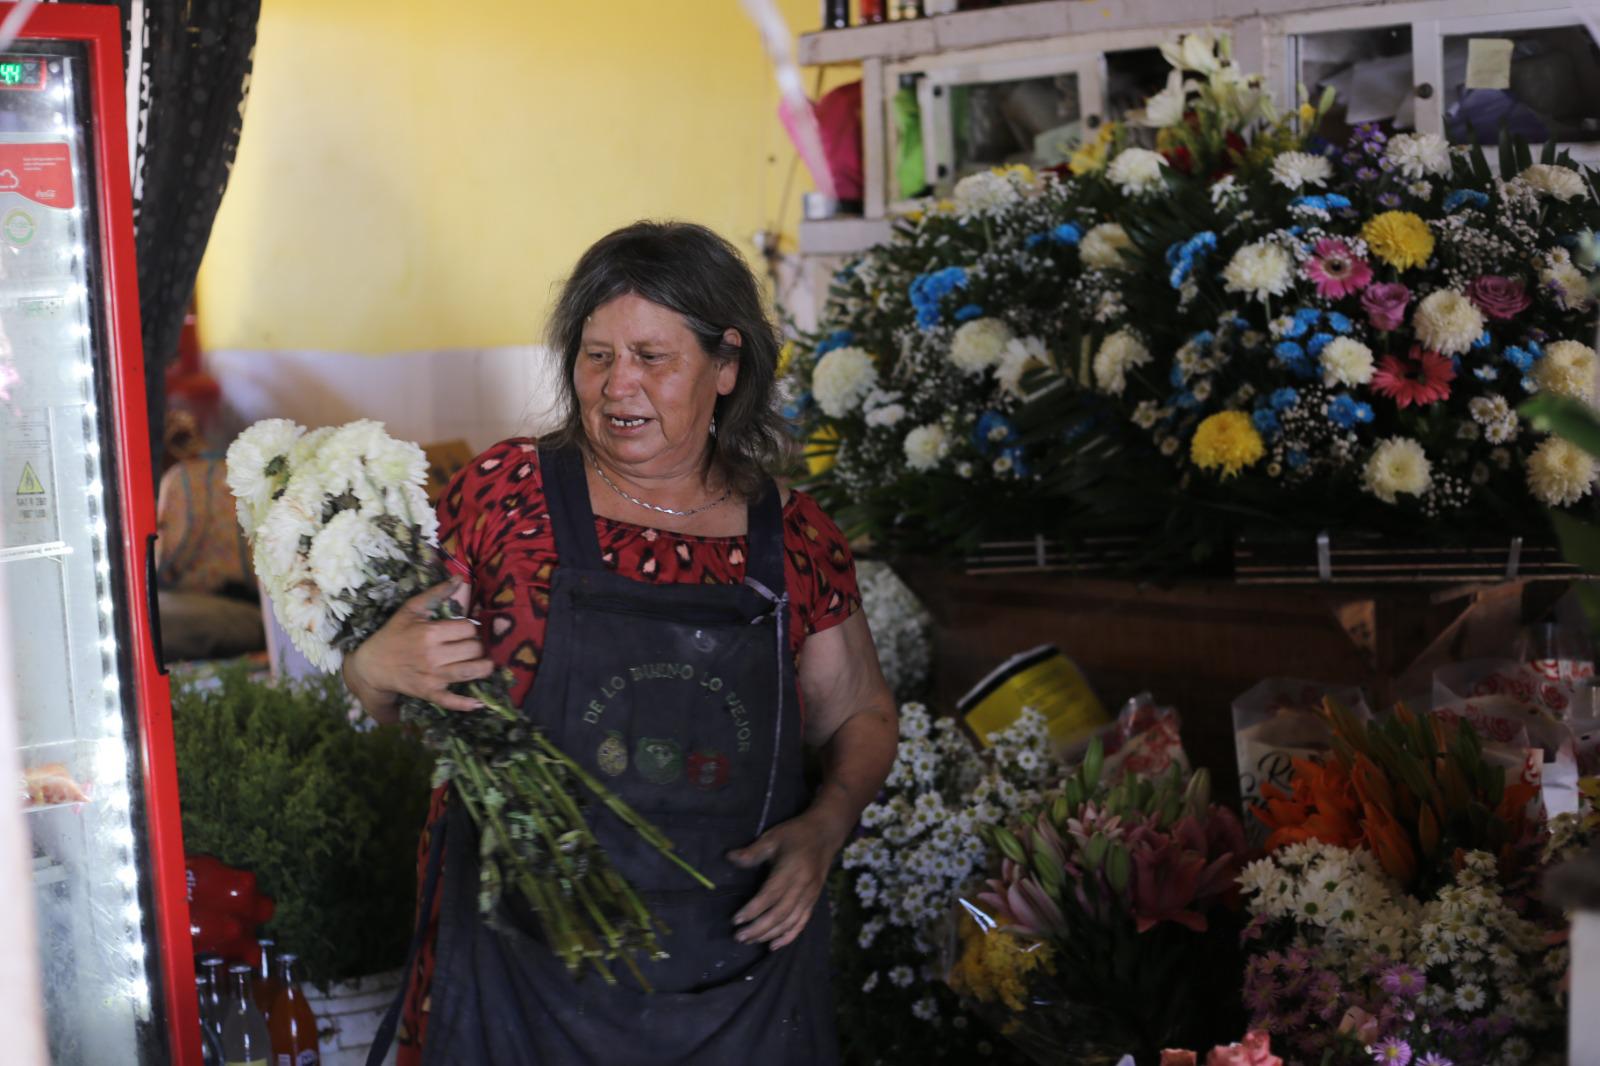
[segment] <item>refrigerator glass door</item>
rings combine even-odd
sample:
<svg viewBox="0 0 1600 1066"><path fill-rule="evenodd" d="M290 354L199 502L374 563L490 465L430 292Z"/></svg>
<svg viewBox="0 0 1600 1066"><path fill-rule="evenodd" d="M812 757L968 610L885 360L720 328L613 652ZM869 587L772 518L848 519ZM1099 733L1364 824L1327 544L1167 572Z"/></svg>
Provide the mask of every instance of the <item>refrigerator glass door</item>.
<svg viewBox="0 0 1600 1066"><path fill-rule="evenodd" d="M153 959L148 954L149 889L142 843L132 668L126 653L126 567L118 522L114 432L107 368L110 360L98 262L99 234L90 139L87 67L81 46L20 41L15 52L0 56L0 476L0 555L10 629L24 779L13 801L25 805L32 843L36 905L50 1049L55 1066L167 1062L159 1026L152 1024Z"/></svg>

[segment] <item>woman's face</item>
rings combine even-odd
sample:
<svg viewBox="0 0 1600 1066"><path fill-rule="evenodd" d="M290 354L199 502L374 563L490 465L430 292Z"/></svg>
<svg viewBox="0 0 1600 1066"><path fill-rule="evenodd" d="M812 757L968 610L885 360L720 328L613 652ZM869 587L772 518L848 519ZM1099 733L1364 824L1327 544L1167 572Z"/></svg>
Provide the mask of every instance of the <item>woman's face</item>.
<svg viewBox="0 0 1600 1066"><path fill-rule="evenodd" d="M630 293L599 306L585 324L574 372L574 384L588 440L603 461L632 475L661 477L689 473L702 461L717 396L731 393L737 378L738 362L716 360L707 355L678 313Z"/></svg>

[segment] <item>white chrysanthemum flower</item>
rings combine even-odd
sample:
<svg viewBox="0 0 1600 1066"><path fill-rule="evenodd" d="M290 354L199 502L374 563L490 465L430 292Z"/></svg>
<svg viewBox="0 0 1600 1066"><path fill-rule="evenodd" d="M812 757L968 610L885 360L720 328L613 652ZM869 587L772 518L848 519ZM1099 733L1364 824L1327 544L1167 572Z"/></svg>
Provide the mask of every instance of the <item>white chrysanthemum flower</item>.
<svg viewBox="0 0 1600 1066"><path fill-rule="evenodd" d="M1131 265L1122 253L1134 248L1131 239L1123 228L1117 223L1102 223L1091 228L1081 239L1079 249L1082 263L1091 269L1125 271L1131 269Z"/></svg>
<svg viewBox="0 0 1600 1066"><path fill-rule="evenodd" d="M1445 177L1451 174L1452 167L1449 144L1441 135L1428 133L1403 133L1391 137L1385 151L1385 157L1406 177L1414 181L1427 177Z"/></svg>
<svg viewBox="0 0 1600 1066"><path fill-rule="evenodd" d="M1420 443L1410 438L1394 437L1381 441L1367 462L1364 473L1364 483L1367 490L1384 502L1395 503L1398 494L1419 495L1431 488L1431 465Z"/></svg>
<svg viewBox="0 0 1600 1066"><path fill-rule="evenodd" d="M990 169L964 177L956 185L951 195L959 215L966 216L999 212L1021 200L1021 194L1016 185L1007 174Z"/></svg>
<svg viewBox="0 0 1600 1066"><path fill-rule="evenodd" d="M1529 457L1527 467L1529 487L1535 497L1549 506L1567 506L1587 496L1592 489L1597 473L1595 460L1582 449L1559 437L1551 437L1540 444Z"/></svg>
<svg viewBox="0 0 1600 1066"><path fill-rule="evenodd" d="M327 671L337 668L342 660L342 654L330 646L338 631L338 619L334 611L334 605L310 577L302 572L291 576L288 582L272 599L280 623L295 645L314 665Z"/></svg>
<svg viewBox="0 0 1600 1066"><path fill-rule="evenodd" d="M978 374L999 363L1006 348L1014 336L1003 320L987 317L965 322L956 330L952 340L949 358L954 365L969 374Z"/></svg>
<svg viewBox="0 0 1600 1066"><path fill-rule="evenodd" d="M1272 296L1279 296L1287 292L1292 280L1292 261L1288 252L1278 244L1263 241L1243 246L1234 255L1223 271L1227 291L1245 293L1265 302Z"/></svg>
<svg viewBox="0 0 1600 1066"><path fill-rule="evenodd" d="M1483 334L1485 324L1482 312L1465 295L1454 290L1442 289L1431 293L1420 302L1414 313L1413 325L1418 338L1426 348L1444 355L1460 355L1470 350Z"/></svg>
<svg viewBox="0 0 1600 1066"><path fill-rule="evenodd" d="M292 482L288 489L269 507L257 528L253 554L253 563L257 574L270 590L277 586L291 573L304 568L304 554L321 523L323 498L313 485L307 490L305 482Z"/></svg>
<svg viewBox="0 0 1600 1066"><path fill-rule="evenodd" d="M934 469L949 454L950 444L946 430L940 424L934 423L916 427L909 432L904 442L904 452L909 468L918 471L928 471Z"/></svg>
<svg viewBox="0 0 1600 1066"><path fill-rule="evenodd" d="M297 470L315 462L321 447L335 431L335 427L320 427L306 432L295 441L290 450L289 459L291 470Z"/></svg>
<svg viewBox="0 0 1600 1066"><path fill-rule="evenodd" d="M350 510L334 515L313 537L308 557L311 577L327 596L337 596L357 588L365 582L369 564L375 560L400 557L400 550L391 537L358 511Z"/></svg>
<svg viewBox="0 0 1600 1066"><path fill-rule="evenodd" d="M1592 300L1589 281L1578 267L1574 265L1565 249L1558 249L1548 259L1548 264L1540 269L1539 278L1541 287L1551 293L1558 307L1564 310L1580 310L1586 308Z"/></svg>
<svg viewBox="0 0 1600 1066"><path fill-rule="evenodd" d="M906 415L906 411L903 405L899 403L889 403L871 409L866 413L865 422L869 427L882 428L891 428L900 422Z"/></svg>
<svg viewBox="0 0 1600 1066"><path fill-rule="evenodd" d="M1533 189L1541 195L1553 198L1562 202L1567 202L1587 195L1588 189L1582 177L1575 171L1564 166L1548 164L1534 164L1519 174L1515 180Z"/></svg>
<svg viewBox="0 0 1600 1066"><path fill-rule="evenodd" d="M238 515L246 536L253 536L274 496L286 485L291 469L291 451L305 430L289 419L269 419L257 422L242 432L228 447L226 459L226 481L238 504Z"/></svg>
<svg viewBox="0 0 1600 1066"><path fill-rule="evenodd" d="M1587 345L1571 340L1560 340L1548 345L1542 358L1535 364L1532 375L1541 390L1584 400L1592 400L1594 395L1596 368L1596 352Z"/></svg>
<svg viewBox="0 0 1600 1066"><path fill-rule="evenodd" d="M399 441L388 435L382 423L372 420L359 420L337 428L325 439L317 450L311 466L323 492L336 496L348 492L369 509L383 499L387 488L404 484L424 485L427 477L427 460L421 449L412 443Z"/></svg>
<svg viewBox="0 0 1600 1066"><path fill-rule="evenodd" d="M1290 190L1298 190L1307 186L1322 186L1332 177L1332 165L1326 157L1303 152L1292 151L1279 154L1274 160L1271 169L1273 180L1278 184Z"/></svg>
<svg viewBox="0 0 1600 1066"><path fill-rule="evenodd" d="M1120 396L1125 389L1127 371L1151 363L1151 353L1136 335L1125 329L1110 335L1103 340L1094 357L1093 366L1096 383L1102 392Z"/></svg>
<svg viewBox="0 0 1600 1066"><path fill-rule="evenodd" d="M834 349L825 353L814 369L812 377L812 394L822 411L830 417L841 418L849 415L857 409L876 384L877 372L872 356L860 347L848 346Z"/></svg>
<svg viewBox="0 0 1600 1066"><path fill-rule="evenodd" d="M1112 160L1106 172L1108 180L1119 188L1126 196L1135 197L1156 191L1164 187L1162 172L1167 165L1165 159L1157 152L1142 148L1126 148Z"/></svg>
<svg viewBox="0 0 1600 1066"><path fill-rule="evenodd" d="M1021 379L1028 370L1052 365L1051 357L1043 341L1035 337L1013 338L1007 343L995 373L997 382L1005 391L1017 395L1021 394Z"/></svg>
<svg viewBox="0 0 1600 1066"><path fill-rule="evenodd" d="M1366 385L1370 382L1374 367L1373 353L1366 345L1352 338L1340 336L1325 344L1319 357L1323 373L1324 384L1330 387L1337 385L1352 386Z"/></svg>

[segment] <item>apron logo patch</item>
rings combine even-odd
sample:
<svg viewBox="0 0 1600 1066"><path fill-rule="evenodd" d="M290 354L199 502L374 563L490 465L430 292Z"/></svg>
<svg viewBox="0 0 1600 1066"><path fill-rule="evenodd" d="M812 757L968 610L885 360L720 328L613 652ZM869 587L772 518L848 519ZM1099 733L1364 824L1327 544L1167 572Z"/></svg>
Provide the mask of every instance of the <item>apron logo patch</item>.
<svg viewBox="0 0 1600 1066"><path fill-rule="evenodd" d="M610 776L617 777L626 771L628 763L627 749L621 734L612 730L599 745L596 752L596 764L601 771Z"/></svg>
<svg viewBox="0 0 1600 1066"><path fill-rule="evenodd" d="M695 787L704 791L715 791L727 785L730 777L730 761L727 756L714 750L695 752L688 757L686 766L688 780Z"/></svg>
<svg viewBox="0 0 1600 1066"><path fill-rule="evenodd" d="M658 785L669 785L679 777L683 769L683 757L680 745L672 739L642 737L637 743L634 760L639 773L646 781Z"/></svg>

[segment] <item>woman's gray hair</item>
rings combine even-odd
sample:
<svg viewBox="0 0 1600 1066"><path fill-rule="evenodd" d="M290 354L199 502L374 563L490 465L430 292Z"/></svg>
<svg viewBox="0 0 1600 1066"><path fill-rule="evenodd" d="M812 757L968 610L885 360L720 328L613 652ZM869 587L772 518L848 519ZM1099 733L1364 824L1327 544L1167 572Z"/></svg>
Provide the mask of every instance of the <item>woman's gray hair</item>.
<svg viewBox="0 0 1600 1066"><path fill-rule="evenodd" d="M795 458L795 443L775 401L780 336L766 312L758 284L743 256L727 241L700 224L640 221L606 235L583 254L561 292L547 330L549 346L561 356L561 387L567 410L561 424L543 438L551 443L589 447L574 386L574 369L580 352L585 322L598 307L630 293L680 314L708 357L740 363L734 391L716 400L711 462L721 464L735 492L753 499L769 478L786 472ZM732 346L723 340L728 329L736 330L742 343Z"/></svg>

